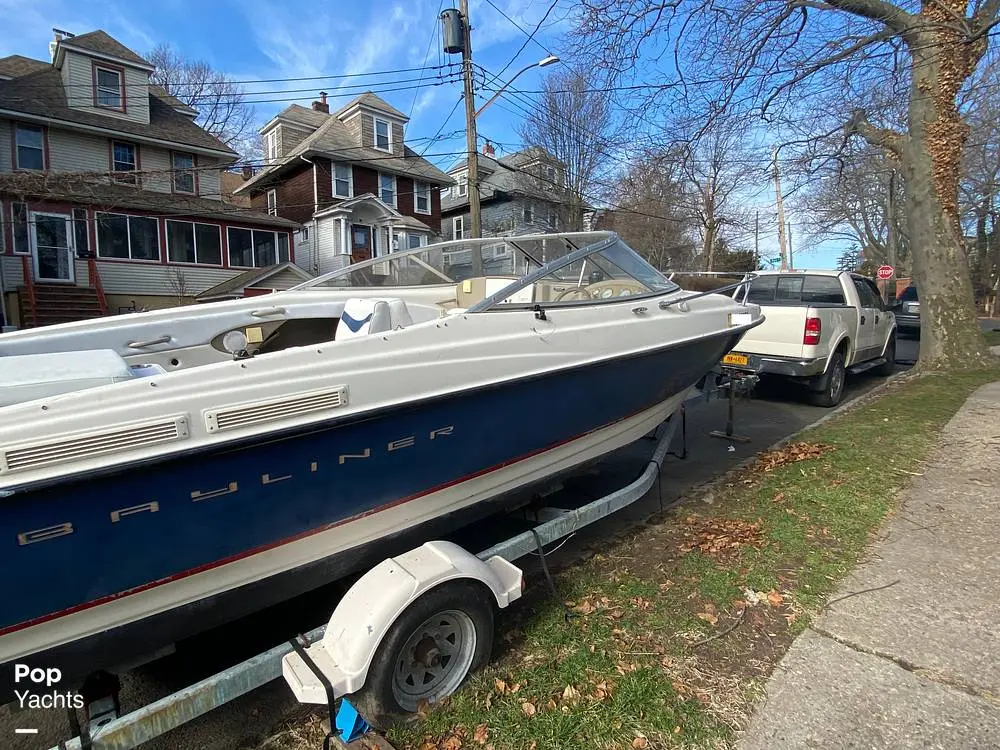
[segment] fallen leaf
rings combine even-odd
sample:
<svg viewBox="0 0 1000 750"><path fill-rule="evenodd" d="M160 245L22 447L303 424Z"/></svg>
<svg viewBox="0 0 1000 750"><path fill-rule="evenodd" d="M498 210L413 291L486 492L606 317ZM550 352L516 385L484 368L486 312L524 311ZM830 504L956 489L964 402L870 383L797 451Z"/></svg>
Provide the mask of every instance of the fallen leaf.
<svg viewBox="0 0 1000 750"><path fill-rule="evenodd" d="M789 625L793 624L796 621L797 617L796 613L789 613L784 616L786 620Z"/></svg>
<svg viewBox="0 0 1000 750"><path fill-rule="evenodd" d="M558 707L554 699L550 698L546 704L546 708L549 710L554 710Z"/></svg>
<svg viewBox="0 0 1000 750"><path fill-rule="evenodd" d="M488 738L488 728L486 724L481 724L476 727L472 738L479 744L485 744Z"/></svg>
<svg viewBox="0 0 1000 750"><path fill-rule="evenodd" d="M676 725L673 731L675 734L679 734L681 731L681 727Z"/></svg>
<svg viewBox="0 0 1000 750"><path fill-rule="evenodd" d="M783 596L776 591L772 589L767 595L768 602L774 607L777 607L783 603Z"/></svg>
<svg viewBox="0 0 1000 750"><path fill-rule="evenodd" d="M537 709L533 703L525 701L527 702L522 703L522 711L526 716L531 717L535 715Z"/></svg>
<svg viewBox="0 0 1000 750"><path fill-rule="evenodd" d="M716 615L708 612L697 613L697 617L708 622L712 625L716 625L718 619Z"/></svg>
<svg viewBox="0 0 1000 750"><path fill-rule="evenodd" d="M460 738L453 734L446 739L441 745L441 750L459 750L462 746L462 742Z"/></svg>
<svg viewBox="0 0 1000 750"><path fill-rule="evenodd" d="M515 683L509 687L508 691L510 694L514 694L520 689L521 685L520 683Z"/></svg>
<svg viewBox="0 0 1000 750"><path fill-rule="evenodd" d="M648 741L646 737L642 736L637 736L632 742L632 748L639 750L647 747Z"/></svg>
<svg viewBox="0 0 1000 750"><path fill-rule="evenodd" d="M425 740L419 747L418 750L440 750L439 745L435 742L429 740Z"/></svg>
<svg viewBox="0 0 1000 750"><path fill-rule="evenodd" d="M571 701L579 698L579 693L572 685L567 685L563 692L563 699L566 700Z"/></svg>
<svg viewBox="0 0 1000 750"><path fill-rule="evenodd" d="M785 497L784 493L780 492L779 492L772 498L772 502L776 503L781 502L784 498Z"/></svg>
<svg viewBox="0 0 1000 750"><path fill-rule="evenodd" d="M506 682L502 679L497 678L495 681L495 687L497 692L501 694L501 695L505 693L507 687Z"/></svg>

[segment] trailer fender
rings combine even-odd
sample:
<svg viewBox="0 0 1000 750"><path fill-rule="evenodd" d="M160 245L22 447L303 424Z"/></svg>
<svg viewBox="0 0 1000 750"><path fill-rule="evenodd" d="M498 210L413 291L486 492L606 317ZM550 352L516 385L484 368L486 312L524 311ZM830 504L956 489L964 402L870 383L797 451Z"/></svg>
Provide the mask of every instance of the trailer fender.
<svg viewBox="0 0 1000 750"><path fill-rule="evenodd" d="M370 664L383 638L401 613L426 592L446 582L458 579L471 579L481 582L493 595L499 608L503 608L522 596L522 571L499 555L483 561L458 545L443 541L432 541L399 556L385 560L367 572L352 586L331 615L322 638L305 649L306 654L329 681L338 696L354 693L365 684ZM321 680L296 652L285 654L282 660L282 673L299 702L327 704L327 694Z"/></svg>

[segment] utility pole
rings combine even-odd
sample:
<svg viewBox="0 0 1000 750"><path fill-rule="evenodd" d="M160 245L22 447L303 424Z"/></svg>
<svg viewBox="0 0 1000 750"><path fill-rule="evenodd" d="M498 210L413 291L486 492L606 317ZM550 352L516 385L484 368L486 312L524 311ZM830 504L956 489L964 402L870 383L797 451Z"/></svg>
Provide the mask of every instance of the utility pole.
<svg viewBox="0 0 1000 750"><path fill-rule="evenodd" d="M467 186L470 208L471 237L476 238L481 237L481 224L480 201L478 182L478 155L475 102L471 42L471 25L469 19L469 7L468 0L460 0L460 11L463 22L463 70L468 160L468 181Z"/></svg>
<svg viewBox="0 0 1000 750"><path fill-rule="evenodd" d="M785 223L783 203L778 165L778 148L773 149L773 172L777 204L777 212L779 243L781 259L781 270L788 270L788 253L786 248L785 227Z"/></svg>
<svg viewBox="0 0 1000 750"><path fill-rule="evenodd" d="M793 270L794 268L793 252L792 243L792 231L790 221L787 224L787 232L788 254L788 266L789 270Z"/></svg>
<svg viewBox="0 0 1000 750"><path fill-rule="evenodd" d="M890 171L888 188L887 211L887 263L895 269L897 264L896 240L894 206L894 193L895 171L894 169Z"/></svg>
<svg viewBox="0 0 1000 750"><path fill-rule="evenodd" d="M759 220L759 208L755 212L755 230L754 237L755 239L753 261L753 271L757 270L760 264L759 247L759 231L760 227Z"/></svg>

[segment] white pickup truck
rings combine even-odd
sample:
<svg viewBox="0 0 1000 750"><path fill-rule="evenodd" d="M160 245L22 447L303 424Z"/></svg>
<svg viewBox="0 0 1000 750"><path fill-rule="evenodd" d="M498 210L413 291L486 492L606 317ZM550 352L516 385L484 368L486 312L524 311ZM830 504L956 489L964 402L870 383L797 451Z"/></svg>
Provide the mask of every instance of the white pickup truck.
<svg viewBox="0 0 1000 750"><path fill-rule="evenodd" d="M745 302L760 305L765 317L764 323L748 331L735 350L724 357L723 366L752 370L764 377L781 377L807 386L814 404L830 407L841 401L846 373L878 368L876 372L887 375L892 373L895 360L897 326L893 314L887 311L876 286L870 279L849 272L829 271L759 271L755 278L734 290L734 297Z"/></svg>

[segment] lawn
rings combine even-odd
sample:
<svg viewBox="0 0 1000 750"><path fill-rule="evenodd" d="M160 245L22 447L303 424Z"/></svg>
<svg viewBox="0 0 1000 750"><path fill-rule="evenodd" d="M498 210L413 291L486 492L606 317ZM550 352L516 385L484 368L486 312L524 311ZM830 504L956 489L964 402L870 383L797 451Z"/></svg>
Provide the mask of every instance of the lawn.
<svg viewBox="0 0 1000 750"><path fill-rule="evenodd" d="M1000 345L1000 320L995 324L999 327L997 329L985 332L985 336L987 343L991 346L995 346Z"/></svg>
<svg viewBox="0 0 1000 750"><path fill-rule="evenodd" d="M854 565L935 442L937 433L978 385L1000 378L1000 368L988 371L907 376L891 384L883 395L799 436L795 444L760 457L755 465L649 523L557 576L558 601L548 597L542 580L533 579L524 601L503 616L493 663L442 706L434 707L409 726L391 732L388 739L399 749L424 750L491 747L495 750L562 750L596 748L726 747L746 720L766 678L796 634L802 631L835 585Z"/></svg>

